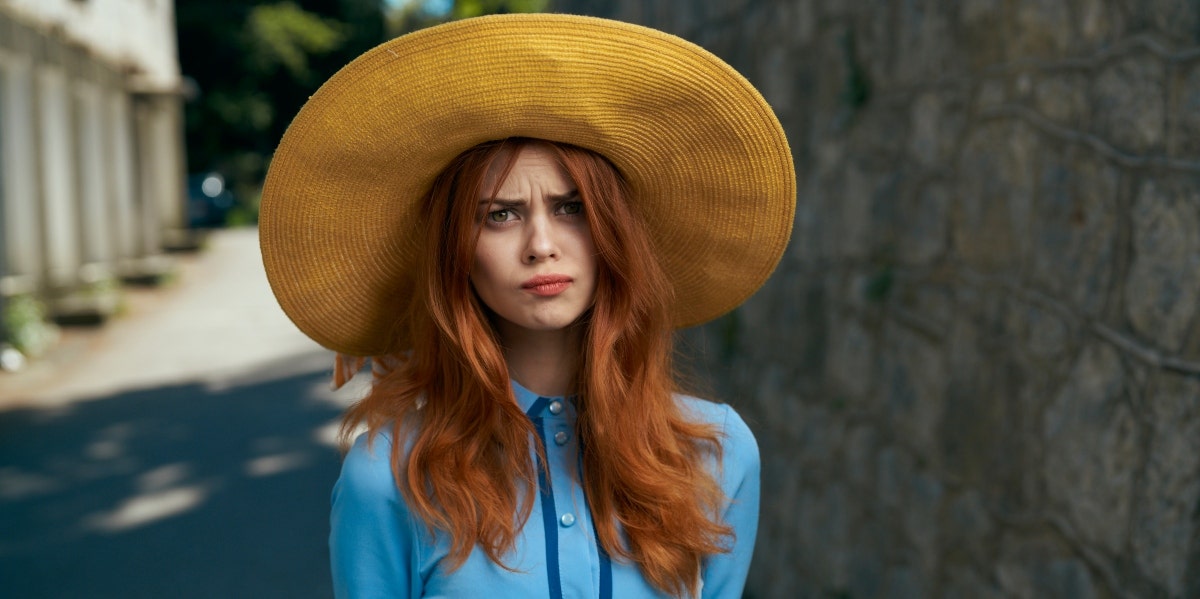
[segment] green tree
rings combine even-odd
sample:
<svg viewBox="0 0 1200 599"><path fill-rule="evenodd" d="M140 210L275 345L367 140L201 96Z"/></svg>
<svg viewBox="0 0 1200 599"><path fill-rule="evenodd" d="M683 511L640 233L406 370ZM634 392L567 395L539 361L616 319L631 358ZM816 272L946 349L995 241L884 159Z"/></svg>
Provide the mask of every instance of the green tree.
<svg viewBox="0 0 1200 599"><path fill-rule="evenodd" d="M547 0L456 0L452 12L453 18L458 19L474 17L489 14L542 12L546 8Z"/></svg>
<svg viewBox="0 0 1200 599"><path fill-rule="evenodd" d="M181 63L184 74L195 81L199 94L185 106L189 172L218 170L228 178L241 200L253 200L272 152L291 118L318 86L344 63L385 39L383 0L178 0L176 9Z"/></svg>
<svg viewBox="0 0 1200 599"><path fill-rule="evenodd" d="M322 18L312 13L305 11L292 2L288 1L277 4L260 5L251 9L246 19L244 44L248 52L248 66L263 76L271 75L279 68L284 68L294 81L312 84L313 72L309 65L309 55L325 55L344 44L346 25L337 21Z"/></svg>

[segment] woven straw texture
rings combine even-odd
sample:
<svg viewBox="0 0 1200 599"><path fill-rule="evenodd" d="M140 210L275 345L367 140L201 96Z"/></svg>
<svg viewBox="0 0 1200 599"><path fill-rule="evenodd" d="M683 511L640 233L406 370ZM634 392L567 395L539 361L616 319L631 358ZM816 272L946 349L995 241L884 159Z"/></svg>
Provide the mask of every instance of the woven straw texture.
<svg viewBox="0 0 1200 599"><path fill-rule="evenodd" d="M404 334L390 329L396 313L414 293L411 269L418 252L417 204L441 169L460 152L483 141L519 136L567 142L608 156L631 184L636 210L647 224L676 293L675 324L680 327L702 323L733 309L758 289L774 269L788 241L795 211L795 174L785 135L769 106L745 79L715 56L690 42L652 29L590 17L542 14L483 17L450 23L397 38L369 51L339 71L314 94L289 126L274 157L264 187L260 218L261 245L268 279L283 309L301 330L325 347L351 355L377 355L404 350Z"/></svg>

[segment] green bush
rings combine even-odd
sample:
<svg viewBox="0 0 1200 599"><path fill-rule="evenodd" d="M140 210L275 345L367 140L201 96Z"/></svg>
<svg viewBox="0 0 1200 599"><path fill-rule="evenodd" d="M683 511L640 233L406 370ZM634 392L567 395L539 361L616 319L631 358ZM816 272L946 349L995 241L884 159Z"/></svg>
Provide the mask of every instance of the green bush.
<svg viewBox="0 0 1200 599"><path fill-rule="evenodd" d="M7 298L0 306L0 340L8 343L27 356L36 356L42 354L53 343L57 333L57 328L47 322L45 306L31 295L24 294Z"/></svg>

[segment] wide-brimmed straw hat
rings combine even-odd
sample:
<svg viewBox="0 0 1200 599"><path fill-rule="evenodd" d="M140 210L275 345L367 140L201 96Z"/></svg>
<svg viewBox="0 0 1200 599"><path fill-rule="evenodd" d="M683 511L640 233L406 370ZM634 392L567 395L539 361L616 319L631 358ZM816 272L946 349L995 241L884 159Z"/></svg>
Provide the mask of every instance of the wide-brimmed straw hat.
<svg viewBox="0 0 1200 599"><path fill-rule="evenodd" d="M758 289L776 267L788 241L795 211L795 174L786 137L772 110L750 83L715 55L683 39L641 26L590 17L536 14L481 17L428 28L384 43L342 68L309 99L287 130L272 161L263 192L260 217L261 246L268 279L283 309L301 330L323 346L349 355L372 356L406 350L405 335L390 326L415 294L413 270L420 248L419 202L435 178L456 155L480 143L510 137L538 138L585 147L610 159L632 189L633 210L644 220L675 293L674 322L678 328L703 323L733 309Z"/></svg>

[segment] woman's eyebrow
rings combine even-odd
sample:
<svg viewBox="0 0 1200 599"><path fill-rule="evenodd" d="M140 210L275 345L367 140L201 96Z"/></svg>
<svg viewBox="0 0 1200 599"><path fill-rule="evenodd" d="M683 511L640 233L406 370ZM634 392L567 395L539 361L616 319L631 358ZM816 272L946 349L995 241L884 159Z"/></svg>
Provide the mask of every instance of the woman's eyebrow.
<svg viewBox="0 0 1200 599"><path fill-rule="evenodd" d="M516 199L494 198L492 199L484 198L479 201L480 205L490 204L505 207L518 207L526 204L528 200L522 199ZM546 195L546 199L555 203L578 199L579 195L578 188L561 194Z"/></svg>
<svg viewBox="0 0 1200 599"><path fill-rule="evenodd" d="M522 206L528 203L524 200L504 199L499 198L487 199L489 198L484 198L479 201L479 206L484 206L489 205L498 206L502 208L510 208Z"/></svg>

